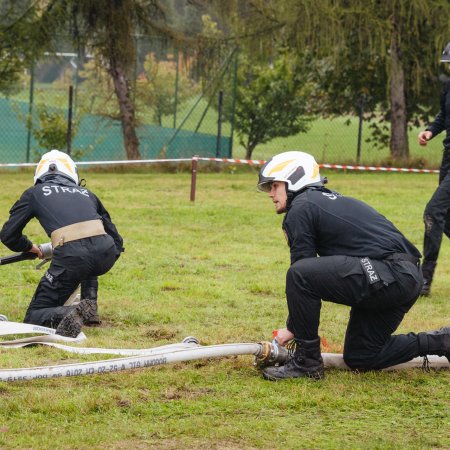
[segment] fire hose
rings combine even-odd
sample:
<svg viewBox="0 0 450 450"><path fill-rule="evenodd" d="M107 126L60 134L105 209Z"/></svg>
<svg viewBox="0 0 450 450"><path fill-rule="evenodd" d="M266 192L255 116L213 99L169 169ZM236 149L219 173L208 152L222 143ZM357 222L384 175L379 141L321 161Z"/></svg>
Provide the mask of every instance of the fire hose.
<svg viewBox="0 0 450 450"><path fill-rule="evenodd" d="M57 335L54 329L29 324L9 322L5 316L0 314L0 335L45 333L44 335L5 341L0 341L0 349L15 348L38 344L50 346L69 352L81 354L101 354L120 355L124 357L98 361L38 367L0 369L0 381L23 381L83 375L99 374L151 367L179 362L185 362L194 360L243 355L253 355L255 359L255 364L258 368L284 364L289 356L287 350L273 342L249 343L239 343L204 346L200 345L198 340L193 337L187 337L181 343L173 344L147 349L112 349L81 347L74 347L57 342L74 343L79 343L87 337L82 333L76 338L69 338ZM349 370L343 359L342 354L322 353L325 367ZM29 252L23 252L0 258L0 265L38 258L36 254ZM429 367L437 369L450 367L446 357L427 356ZM422 367L423 362L422 358L416 358L408 362L390 367L383 370L395 370ZM53 250L51 243L38 245L44 255L43 260L36 268L38 269L52 258Z"/></svg>
<svg viewBox="0 0 450 450"><path fill-rule="evenodd" d="M112 349L73 347L63 344L57 344L58 340L66 342L79 342L86 337L82 333L76 338L64 338L54 334L54 330L31 325L8 322L0 322L0 335L16 333L18 329L21 333L30 333L43 332L49 335L43 336L0 342L0 348L14 348L30 345L42 344L52 346L63 350L81 354L93 354L97 353L123 355L127 356L105 360L39 367L0 369L0 381L25 381L73 376L100 374L146 368L179 362L185 362L194 360L243 355L253 355L255 359L255 365L260 368L272 365L283 364L288 357L287 350L273 342L249 343L238 343L204 346L200 345L198 340L193 337L185 338L181 343L162 346L149 349ZM325 367L349 370L345 363L341 354L322 353ZM448 368L449 364L446 358L428 355L429 367L436 369ZM384 370L397 370L418 367L422 367L422 358L416 358L408 362L391 367ZM26 331L26 327L31 327Z"/></svg>
<svg viewBox="0 0 450 450"><path fill-rule="evenodd" d="M26 260L33 260L37 258L37 254L28 251L24 252L15 253L11 255L4 257L0 258L0 265L5 265L14 263ZM45 243L38 246L43 254L42 262L35 267L38 269L47 262L50 261L53 255L53 248L51 243Z"/></svg>

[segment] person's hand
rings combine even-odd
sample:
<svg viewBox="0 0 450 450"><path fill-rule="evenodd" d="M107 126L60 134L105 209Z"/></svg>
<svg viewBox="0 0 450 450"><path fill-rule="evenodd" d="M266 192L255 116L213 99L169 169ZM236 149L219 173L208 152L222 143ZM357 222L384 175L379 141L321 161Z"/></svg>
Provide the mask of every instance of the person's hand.
<svg viewBox="0 0 450 450"><path fill-rule="evenodd" d="M43 253L39 247L36 245L34 243L29 251L30 252L36 254L39 259L43 259L44 257Z"/></svg>
<svg viewBox="0 0 450 450"><path fill-rule="evenodd" d="M279 344L279 345L284 346L291 340L294 338L294 334L286 328L282 328L284 329L278 329L276 338Z"/></svg>
<svg viewBox="0 0 450 450"><path fill-rule="evenodd" d="M433 135L431 131L423 131L419 133L418 137L418 141L421 146L426 146L428 141L432 138Z"/></svg>

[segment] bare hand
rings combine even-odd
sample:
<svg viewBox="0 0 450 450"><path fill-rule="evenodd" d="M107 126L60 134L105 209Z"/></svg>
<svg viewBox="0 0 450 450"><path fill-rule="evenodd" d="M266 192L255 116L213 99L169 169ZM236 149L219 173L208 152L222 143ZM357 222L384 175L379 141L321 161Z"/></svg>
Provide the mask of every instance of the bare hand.
<svg viewBox="0 0 450 450"><path fill-rule="evenodd" d="M277 336L276 338L279 344L279 345L284 346L291 340L294 338L294 334L286 328L282 328L284 329L278 329L277 332Z"/></svg>
<svg viewBox="0 0 450 450"><path fill-rule="evenodd" d="M431 131L423 131L419 133L418 137L418 141L421 146L426 146L428 141L432 138L433 135Z"/></svg>
<svg viewBox="0 0 450 450"><path fill-rule="evenodd" d="M43 259L44 257L43 253L37 245L33 244L31 249L28 251L37 255L39 259Z"/></svg>

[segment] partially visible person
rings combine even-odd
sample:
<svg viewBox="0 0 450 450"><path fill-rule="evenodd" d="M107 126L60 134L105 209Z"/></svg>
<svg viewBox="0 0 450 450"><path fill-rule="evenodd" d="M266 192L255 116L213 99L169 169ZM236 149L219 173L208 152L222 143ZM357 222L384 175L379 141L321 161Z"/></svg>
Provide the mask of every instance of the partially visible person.
<svg viewBox="0 0 450 450"><path fill-rule="evenodd" d="M1 242L13 252L34 252L39 258L43 257L41 250L23 234L23 229L32 218L37 218L52 242L53 256L50 266L40 281L26 313L23 322L55 328L57 334L70 337L77 337L83 325L98 322L97 301L98 277L111 269L123 250L123 240L101 202L93 193L84 187L80 187L76 164L68 155L58 150L53 150L43 155L35 171L34 185L26 190L10 210L10 216L0 232ZM77 305L65 306L65 302L81 283L81 300Z"/></svg>
<svg viewBox="0 0 450 450"><path fill-rule="evenodd" d="M344 360L350 368L361 370L378 370L408 361L416 357L429 355L450 356L450 326L434 331L393 335L418 297L422 286L422 276L419 263L420 253L392 223L369 205L326 188L319 172L319 166L310 154L293 151L279 154L270 159L260 170L258 188L267 193L274 204L277 214L285 214L282 226L290 248L290 265L286 279L286 293L289 316L285 328L278 330L277 339L282 346L292 340L295 344L295 350L290 359L281 367L270 367L263 370L263 376L271 381L304 377L319 379L324 376L324 367L320 348L319 325L322 300L345 305L351 307L344 345Z"/></svg>
<svg viewBox="0 0 450 450"><path fill-rule="evenodd" d="M440 111L433 122L427 127L425 131L420 132L418 136L418 141L421 146L426 146L429 140L445 130L446 136L443 141L444 147L443 156L439 176L439 185L432 197L426 206L424 213L424 220L425 226L422 269L424 280L421 295L428 296L431 292L431 287L441 245L443 234L450 238L450 95L449 91L450 83L448 80L444 86L441 96L440 103ZM441 57L440 62L445 63L450 63L450 41L446 47Z"/></svg>

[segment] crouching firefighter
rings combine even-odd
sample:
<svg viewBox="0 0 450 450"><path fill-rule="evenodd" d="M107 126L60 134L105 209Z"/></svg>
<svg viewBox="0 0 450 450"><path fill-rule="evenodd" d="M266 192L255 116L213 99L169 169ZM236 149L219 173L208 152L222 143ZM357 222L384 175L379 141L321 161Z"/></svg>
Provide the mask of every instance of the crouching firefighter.
<svg viewBox="0 0 450 450"><path fill-rule="evenodd" d="M283 227L290 249L291 264L286 277L286 294L289 313L285 328L278 330L277 340L282 346L291 341L294 350L290 359L282 366L265 368L262 376L273 381L290 378L309 377L317 380L325 376L318 332L322 299L351 307L344 345L344 360L349 367L356 370L378 370L408 361L416 357L429 355L450 356L450 325L435 331L392 335L419 296L423 281L419 263L420 253L391 222L367 204L327 189L319 173L319 166L311 155L295 151L283 153L273 157L260 170L258 188L268 193L278 214L284 214Z"/></svg>
<svg viewBox="0 0 450 450"><path fill-rule="evenodd" d="M37 218L51 240L53 248L53 256L50 266L40 281L26 313L24 322L55 328L57 334L75 338L80 332L83 325L98 322L97 303L98 277L111 269L123 250L123 241L108 213L98 198L86 188L80 186L76 165L68 155L58 150L53 150L43 155L35 171L34 186L26 190L10 210L10 216L0 232L0 238L3 244L11 250L17 252L33 252L40 258L44 257L39 247L31 242L23 233L23 229L32 218ZM77 305L63 306L69 297L81 283L81 300Z"/></svg>

